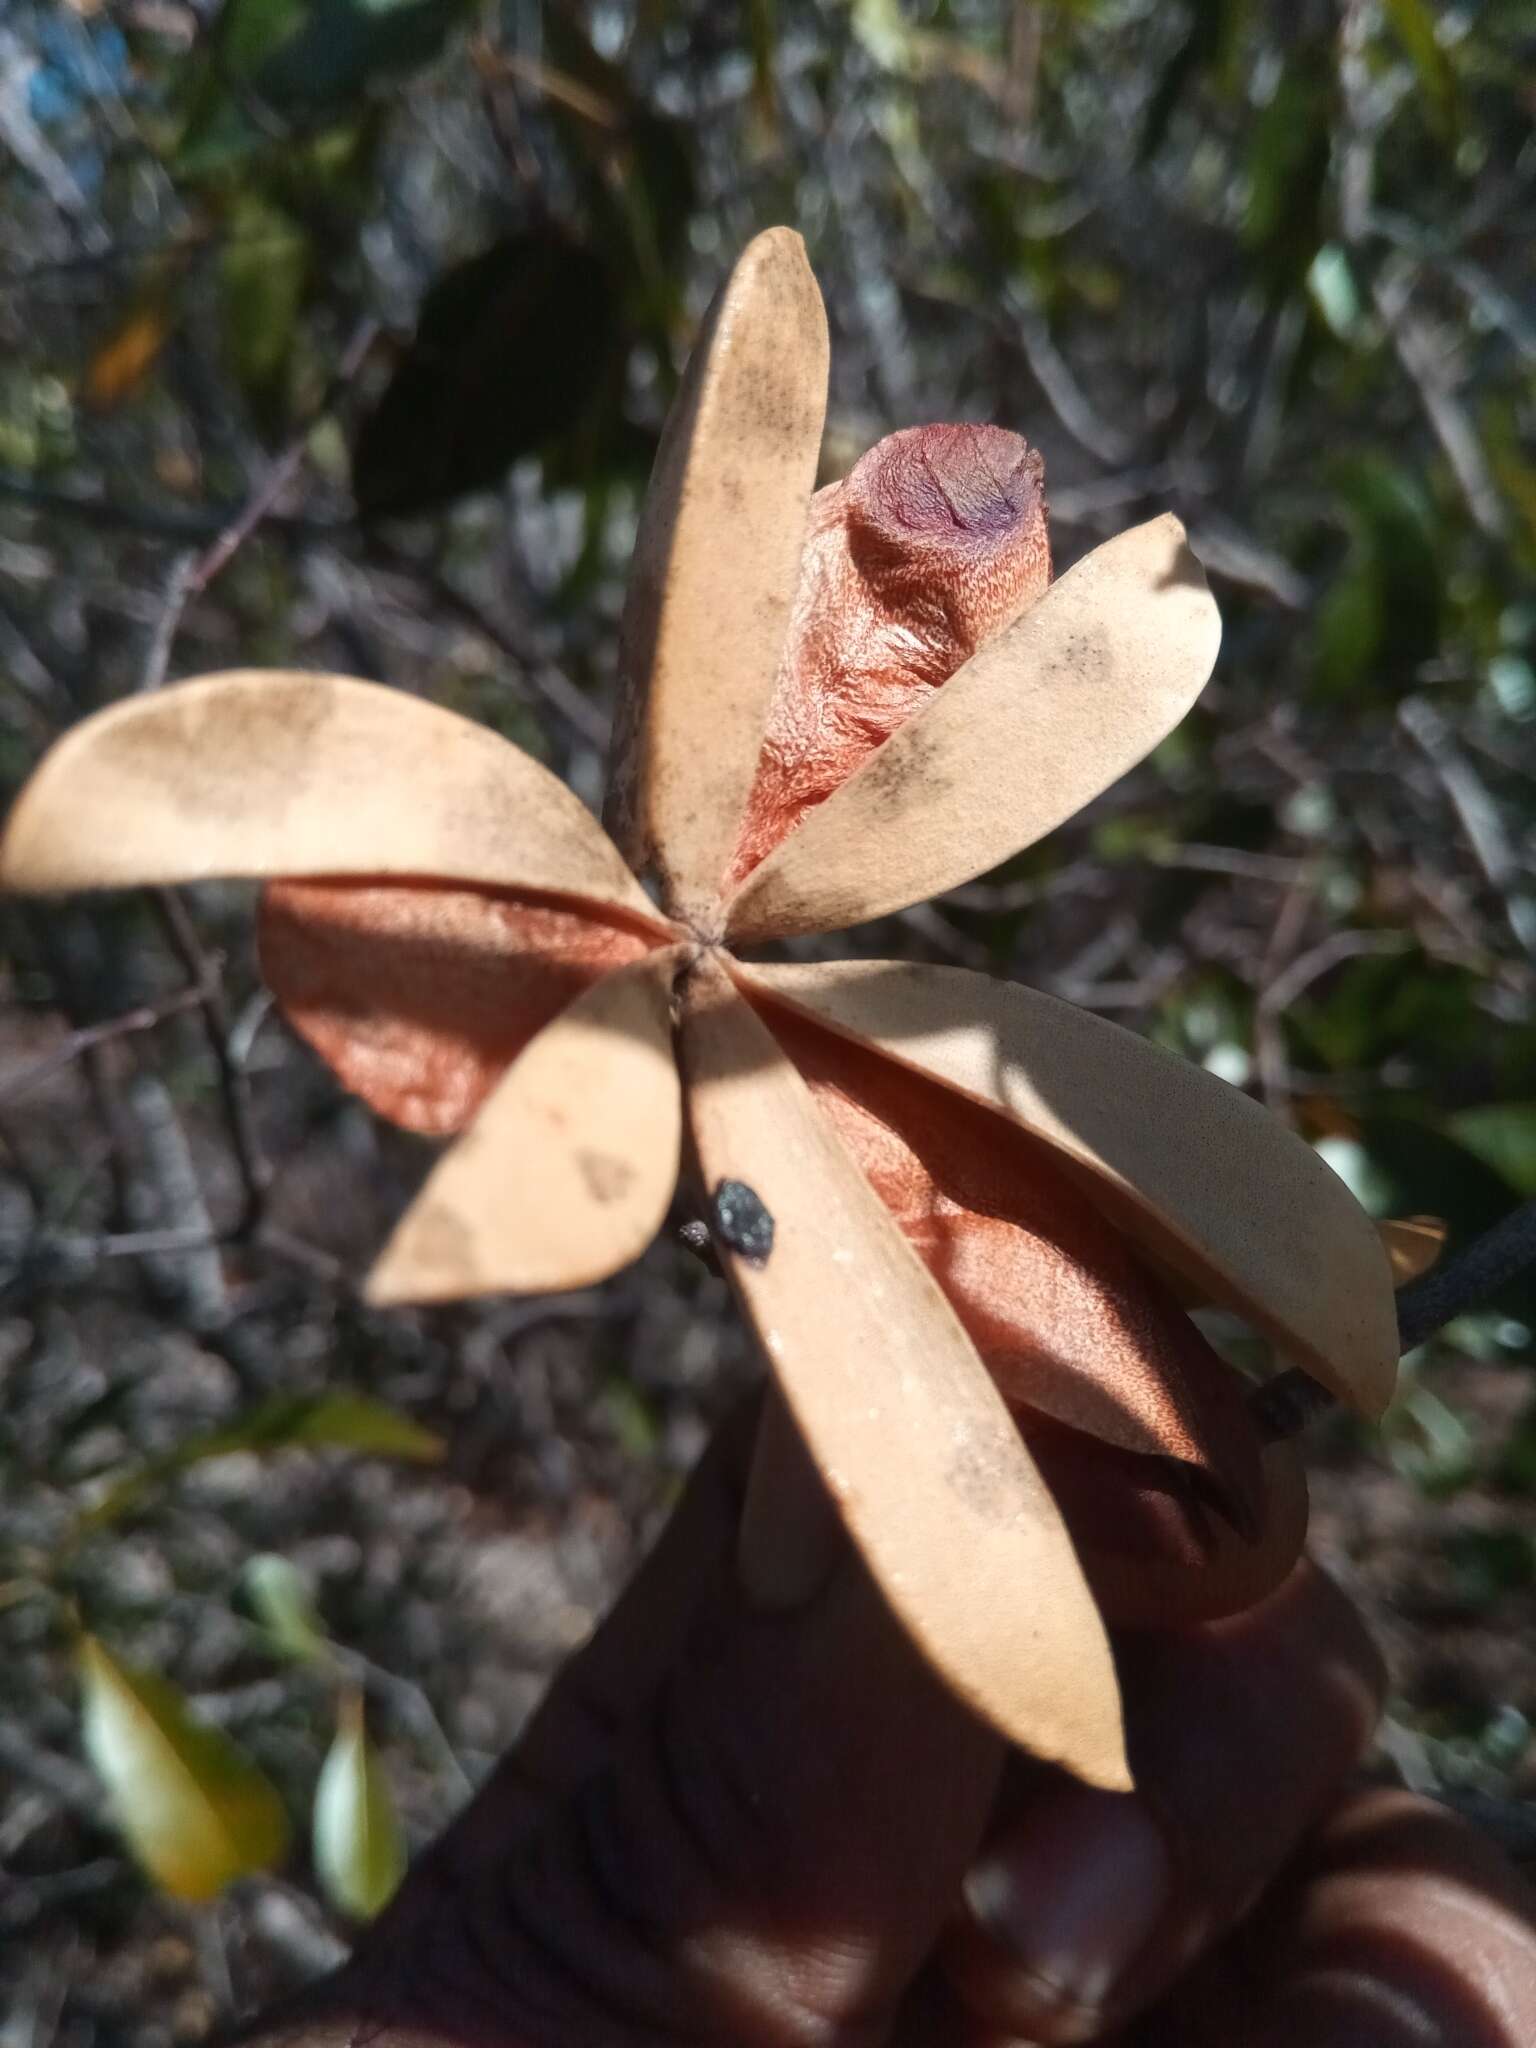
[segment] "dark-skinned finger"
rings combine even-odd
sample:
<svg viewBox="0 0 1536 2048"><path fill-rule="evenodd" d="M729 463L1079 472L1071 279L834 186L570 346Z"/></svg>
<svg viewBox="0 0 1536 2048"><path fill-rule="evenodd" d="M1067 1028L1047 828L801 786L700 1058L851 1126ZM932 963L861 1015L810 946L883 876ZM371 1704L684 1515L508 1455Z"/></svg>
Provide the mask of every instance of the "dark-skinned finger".
<svg viewBox="0 0 1536 2048"><path fill-rule="evenodd" d="M760 1388L736 1407L714 1434L657 1540L617 1603L585 1645L564 1664L520 1739L430 1853L454 1862L464 1874L485 1855L495 1857L554 1800L609 1759L623 1732L647 1705L682 1646L703 1602L729 1582L733 1541L745 1494L761 1404Z"/></svg>
<svg viewBox="0 0 1536 2048"><path fill-rule="evenodd" d="M1262 1909L1137 2041L1140 2048L1314 2048L1525 2048L1536 2039L1536 1891L1488 1840L1443 1809L1407 1793L1373 1790L1349 1797L1305 1848Z"/></svg>
<svg viewBox="0 0 1536 2048"><path fill-rule="evenodd" d="M432 1853L321 2000L327 2014L378 2040L410 2035L478 2048L527 2048L530 2042L625 2048L671 2040L730 2041L734 2048L788 2048L833 2038L848 2048L884 2048L900 1998L936 1942L995 1799L1004 1745L963 1709L922 1660L845 1542L830 1552L830 1577L794 1609L765 1612L746 1599L735 1571L734 1522L741 1467L726 1460L727 1511L685 1510L677 1527L712 1550L707 1563L685 1556L594 1644L583 1681L617 1706L611 1726L584 1701L574 1749L552 1717L538 1782L502 1789L461 1834L457 1854ZM692 1614L676 1594L682 1582L694 1585Z"/></svg>
<svg viewBox="0 0 1536 2048"><path fill-rule="evenodd" d="M976 2041L1017 2038L1054 2044L1094 2039L1146 2007L1213 1944L1271 1881L1353 1769L1379 1711L1380 1662L1352 1608L1316 1568L1304 1563L1269 1600L1239 1617L1191 1630L1124 1636L1117 1647L1136 1793L1107 1795L1027 1764L1017 1770L984 1854L966 1876L962 1911L946 1942L945 1964L976 2023Z"/></svg>

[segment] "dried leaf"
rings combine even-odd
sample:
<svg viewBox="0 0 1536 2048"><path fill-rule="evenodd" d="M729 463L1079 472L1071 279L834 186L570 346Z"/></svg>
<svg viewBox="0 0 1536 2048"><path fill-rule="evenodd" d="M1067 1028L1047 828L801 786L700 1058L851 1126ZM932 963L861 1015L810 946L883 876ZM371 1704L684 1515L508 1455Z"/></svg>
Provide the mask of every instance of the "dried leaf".
<svg viewBox="0 0 1536 2048"><path fill-rule="evenodd" d="M110 1793L114 1815L137 1859L166 1892L192 1902L209 1900L234 1879L276 1865L287 1851L287 1818L275 1788L221 1731L195 1721L185 1698L162 1677L121 1667L94 1637L85 1636L79 1650L86 1750Z"/></svg>
<svg viewBox="0 0 1536 2048"><path fill-rule="evenodd" d="M362 1695L348 1692L340 1704L337 1733L320 1770L313 1807L312 1840L315 1869L324 1893L336 1908L355 1920L371 1920L387 1903L403 1877L407 1861L406 1847L388 1781L379 1758L367 1734Z"/></svg>
<svg viewBox="0 0 1536 2048"><path fill-rule="evenodd" d="M97 412L110 413L141 392L175 328L179 308L159 285L149 295L139 300L91 357L82 381L81 394L84 403Z"/></svg>
<svg viewBox="0 0 1536 2048"><path fill-rule="evenodd" d="M1144 1459L1180 1461L1238 1526L1256 1528L1262 1505L1260 1443L1238 1380L1055 1153L987 1109L835 1032L776 1005L767 1020L842 1142L937 1281L1051 1479L1029 1430L1029 1417L1050 1416L1076 1438L1097 1440ZM1120 1491L1109 1472L1097 1505L1111 1515Z"/></svg>
<svg viewBox="0 0 1536 2048"><path fill-rule="evenodd" d="M983 872L1044 835L1132 767L1179 722L1206 683L1219 646L1220 619L1178 520L1167 514L1103 544L1059 579L1017 622L980 650L828 800L814 811L751 873L727 909L730 938L745 941L845 926L925 899Z"/></svg>
<svg viewBox="0 0 1536 2048"><path fill-rule="evenodd" d="M397 691L345 677L288 671L233 671L121 701L72 729L51 751L18 798L0 845L0 882L12 890L40 892L238 877L365 874L430 876L573 895L623 909L657 928L656 912L593 817L560 780L508 742L455 714Z"/></svg>
<svg viewBox="0 0 1536 2048"><path fill-rule="evenodd" d="M1401 1288L1428 1271L1436 1264L1444 1249L1448 1233L1448 1224L1437 1217L1417 1216L1409 1218L1378 1220L1376 1228L1388 1257L1395 1287Z"/></svg>
<svg viewBox="0 0 1536 2048"><path fill-rule="evenodd" d="M368 1297L376 1303L436 1301L502 1291L538 1292L579 1287L603 1280L642 1252L663 1220L676 1181L681 1121L678 1078L671 1040L670 991L681 953L673 947L607 976L545 1028L517 1059L469 1129L441 1160L388 1243L368 1279Z"/></svg>
<svg viewBox="0 0 1536 2048"><path fill-rule="evenodd" d="M876 1580L914 1640L957 1694L1011 1739L1107 1788L1128 1786L1114 1673L1103 1630L1061 1519L985 1369L935 1282L909 1248L762 1022L711 966L701 965L685 988L682 1040L693 1139L707 1186L732 1178L752 1188L774 1219L773 1249L761 1264L726 1254L733 1285L780 1382L803 1438Z"/></svg>
<svg viewBox="0 0 1536 2048"><path fill-rule="evenodd" d="M863 455L847 476L813 497L789 630L766 722L762 749L728 877L733 888L814 808L822 803L983 646L1011 624L1049 585L1051 572L1042 458L1018 435L989 425L930 425L889 434Z"/></svg>
<svg viewBox="0 0 1536 2048"><path fill-rule="evenodd" d="M848 960L809 966L753 966L750 981L846 1034L1011 1116L1087 1175L1095 1200L1126 1233L1214 1300L1239 1312L1340 1397L1372 1416L1384 1410L1394 1387L1398 1349L1390 1270L1373 1225L1343 1183L1305 1143L1256 1103L1216 1077L1104 1020L1024 986L953 968Z"/></svg>
<svg viewBox="0 0 1536 2048"><path fill-rule="evenodd" d="M1248 1542L1225 1521L1210 1520L1208 1548L1193 1563L1162 1555L1145 1546L1136 1551L1105 1546L1080 1532L1075 1540L1083 1569L1106 1620L1119 1628L1178 1628L1245 1611L1278 1587L1293 1567L1306 1538L1309 1507L1304 1465L1294 1443L1282 1442L1267 1446L1263 1456L1265 1500L1260 1541Z"/></svg>
<svg viewBox="0 0 1536 2048"><path fill-rule="evenodd" d="M615 749L610 821L634 868L656 866L668 906L703 927L718 922L719 895L758 760L766 712L786 632L822 433L829 359L825 314L798 234L774 228L750 243L712 309L665 431L637 539L619 648L626 701Z"/></svg>
<svg viewBox="0 0 1536 2048"><path fill-rule="evenodd" d="M605 973L644 957L649 942L634 929L592 914L506 892L441 885L308 882L272 882L263 893L258 931L262 974L287 1019L349 1088L378 1113L409 1129L443 1137L460 1131L531 1037Z"/></svg>

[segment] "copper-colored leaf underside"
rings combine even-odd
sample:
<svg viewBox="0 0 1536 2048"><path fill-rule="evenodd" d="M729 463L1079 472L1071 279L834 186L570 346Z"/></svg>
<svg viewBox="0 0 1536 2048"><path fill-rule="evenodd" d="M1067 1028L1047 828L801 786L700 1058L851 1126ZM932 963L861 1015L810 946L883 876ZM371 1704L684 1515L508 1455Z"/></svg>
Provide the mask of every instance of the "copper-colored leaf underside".
<svg viewBox="0 0 1536 2048"><path fill-rule="evenodd" d="M920 901L974 877L1047 833L1132 767L1181 720L1209 677L1219 644L1220 620L1178 520L1165 515L1103 544L1061 577L1016 623L984 647L752 872L727 907L727 928L732 939L749 940L845 926Z"/></svg>
<svg viewBox="0 0 1536 2048"><path fill-rule="evenodd" d="M681 1124L680 1093L671 1035L670 988L681 955L672 947L606 976L544 1028L508 1070L470 1127L441 1159L379 1258L368 1281L369 1298L380 1303L441 1301L500 1291L542 1292L595 1284L639 1256L662 1223L676 1181Z"/></svg>
<svg viewBox="0 0 1536 2048"><path fill-rule="evenodd" d="M1158 1536L1163 1532L1137 1525L1146 1504L1144 1498L1108 1542L1101 1519L1082 1513L1073 1484L1098 1492L1104 1475L1085 1459L1072 1475L1040 1446L1041 1463L1078 1532L1076 1540L1083 1568L1107 1621L1120 1628L1178 1628L1242 1612L1279 1587L1294 1566L1307 1536L1308 1498L1304 1466L1294 1443L1282 1442L1266 1446L1263 1457L1263 1497L1259 1539L1250 1543L1226 1522L1211 1520L1207 1541L1196 1557L1181 1556Z"/></svg>
<svg viewBox="0 0 1536 2048"><path fill-rule="evenodd" d="M1020 437L999 427L931 425L892 433L869 450L845 477L813 498L790 627L769 710L762 750L731 867L730 882L737 883L817 805L824 801L982 646L1012 622L1049 585L1050 565L1041 456Z"/></svg>
<svg viewBox="0 0 1536 2048"><path fill-rule="evenodd" d="M1379 1220L1377 1230L1387 1254L1395 1286L1399 1288L1428 1271L1436 1264L1443 1251L1448 1232L1445 1221L1434 1216Z"/></svg>
<svg viewBox="0 0 1536 2048"><path fill-rule="evenodd" d="M649 943L636 929L528 896L426 883L306 881L270 883L262 895L258 933L263 976L286 1017L348 1088L379 1114L413 1131L442 1136L461 1130L506 1069L538 1031L605 973L644 957Z"/></svg>
<svg viewBox="0 0 1536 2048"><path fill-rule="evenodd" d="M1343 1183L1305 1143L1256 1103L1203 1070L1104 1020L1034 990L963 970L899 963L851 961L808 966L753 966L751 980L828 1025L1015 1119L1082 1175L1096 1205L1132 1238L1216 1301L1239 1312L1333 1391L1368 1414L1380 1413L1394 1386L1398 1342L1390 1272L1374 1228Z"/></svg>
<svg viewBox="0 0 1536 2048"><path fill-rule="evenodd" d="M401 692L349 678L296 672L234 671L125 700L78 725L53 748L17 800L0 847L0 882L12 890L40 892L225 878L324 875L423 876L586 897L661 929L657 914L595 819L557 777L487 729Z"/></svg>
<svg viewBox="0 0 1536 2048"><path fill-rule="evenodd" d="M762 1022L707 961L686 983L681 1041L693 1140L706 1186L736 1178L751 1187L775 1219L774 1248L761 1265L727 1254L731 1281L772 1366L815 1463L875 1578L919 1646L958 1694L1012 1739L1106 1787L1127 1785L1115 1681L1102 1626L1059 1515L982 1363L935 1283L900 1234Z"/></svg>
<svg viewBox="0 0 1536 2048"><path fill-rule="evenodd" d="M1259 1440L1234 1375L1050 1153L1007 1120L883 1056L773 1005L766 1018L854 1159L939 1283L1009 1406L1146 1459L1179 1460L1238 1527L1254 1532L1261 1503ZM1116 1488L1107 1482L1101 1505L1106 1517L1115 1512Z"/></svg>
<svg viewBox="0 0 1536 2048"><path fill-rule="evenodd" d="M616 737L608 820L635 869L656 866L667 906L704 927L717 921L719 894L754 772L789 615L819 451L827 387L828 342L822 301L798 234L774 228L749 244L715 303L667 423L638 534L619 648L625 700Z"/></svg>

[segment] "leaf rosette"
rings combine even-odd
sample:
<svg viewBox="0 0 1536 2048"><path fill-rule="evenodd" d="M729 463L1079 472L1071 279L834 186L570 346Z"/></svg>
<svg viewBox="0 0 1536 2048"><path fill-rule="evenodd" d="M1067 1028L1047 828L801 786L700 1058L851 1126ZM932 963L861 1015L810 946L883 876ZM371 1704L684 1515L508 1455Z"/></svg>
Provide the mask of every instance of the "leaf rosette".
<svg viewBox="0 0 1536 2048"><path fill-rule="evenodd" d="M772 1219L766 1255L716 1231L722 1261L823 1486L895 1612L951 1687L1010 1738L1106 1787L1129 1783L1106 1622L1205 1618L1248 1605L1285 1575L1305 1533L1305 1487L1290 1447L1263 1444L1238 1380L1181 1306L1194 1297L1234 1310L1323 1386L1370 1416L1387 1404L1397 1351L1391 1270L1370 1219L1310 1147L1237 1089L1114 1025L1026 987L947 967L868 961L748 963L736 948L856 924L966 882L1046 834L1134 765L1183 718L1215 664L1220 619L1178 521L1164 515L1106 542L1052 582L1039 457L1000 428L926 427L893 435L817 493L829 350L823 306L797 235L776 229L752 242L712 307L664 436L638 536L620 643L622 698L604 829L562 783L509 742L423 700L339 675L242 672L207 677L111 707L65 737L20 796L5 837L0 878L19 891L258 878L263 971L292 1026L383 1116L453 1140L381 1254L368 1285L379 1303L589 1286L634 1260L662 1225L684 1161L702 1196L733 1183ZM794 1597L804 1489L763 1484L749 1502L743 1567L766 1594Z"/></svg>

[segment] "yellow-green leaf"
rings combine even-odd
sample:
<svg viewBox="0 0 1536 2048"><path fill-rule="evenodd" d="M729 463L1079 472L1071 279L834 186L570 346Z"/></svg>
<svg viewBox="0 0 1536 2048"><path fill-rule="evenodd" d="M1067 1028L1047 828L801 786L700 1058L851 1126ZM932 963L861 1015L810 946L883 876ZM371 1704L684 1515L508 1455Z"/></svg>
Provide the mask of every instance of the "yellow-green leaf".
<svg viewBox="0 0 1536 2048"><path fill-rule="evenodd" d="M85 1749L109 1793L114 1816L135 1858L163 1890L190 1903L209 1900L236 1878L276 1866L286 1853L289 1834L286 1814L275 1788L245 1754L220 1731L196 1720L186 1699L160 1675L119 1666L95 1637L84 1637L79 1652Z"/></svg>
<svg viewBox="0 0 1536 2048"><path fill-rule="evenodd" d="M322 1767L316 1790L313 1815L313 1852L316 1871L326 1895L339 1910L358 1920L373 1918L389 1900L404 1874L407 1858L403 1835L383 1766L367 1735L363 1702L360 1694L350 1693L342 1699L336 1736Z"/></svg>
<svg viewBox="0 0 1536 2048"><path fill-rule="evenodd" d="M329 1639L315 1609L308 1578L292 1561L278 1553L262 1553L249 1560L241 1576L253 1612L274 1651L301 1663L324 1664L330 1659Z"/></svg>
<svg viewBox="0 0 1536 2048"><path fill-rule="evenodd" d="M265 1453L293 1448L335 1447L418 1462L435 1462L443 1456L443 1439L375 1398L344 1391L316 1395L276 1396L257 1404L226 1426L192 1436L118 1479L78 1526L82 1534L108 1525L158 1487L199 1463L237 1453Z"/></svg>

